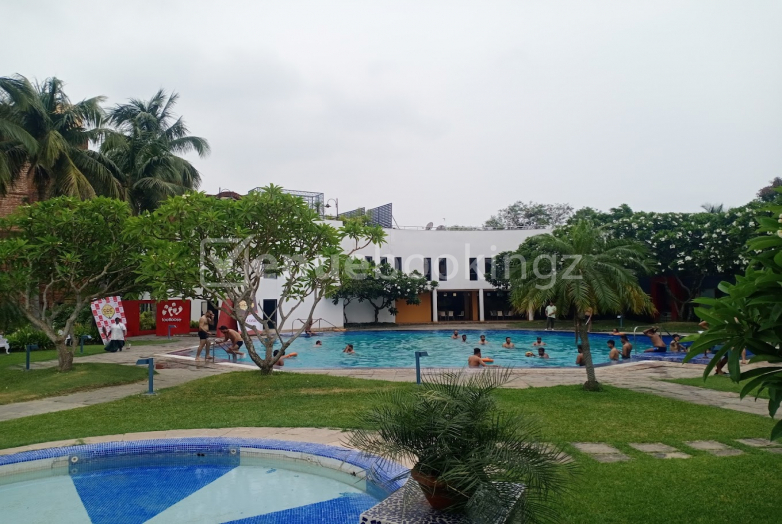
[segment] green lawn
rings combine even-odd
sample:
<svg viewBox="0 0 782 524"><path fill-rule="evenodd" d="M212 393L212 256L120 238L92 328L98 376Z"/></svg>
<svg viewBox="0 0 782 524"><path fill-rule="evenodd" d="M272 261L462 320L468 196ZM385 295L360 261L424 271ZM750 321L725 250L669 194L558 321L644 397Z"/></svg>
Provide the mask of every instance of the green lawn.
<svg viewBox="0 0 782 524"><path fill-rule="evenodd" d="M0 405L31 400L103 387L130 383L144 380L148 373L146 369L114 364L75 363L73 372L59 373L55 367L24 371L25 353L13 353L9 355L0 355ZM31 351L31 363L56 359L56 351ZM103 353L103 346L85 346L83 355ZM76 357L80 356L77 349Z"/></svg>
<svg viewBox="0 0 782 524"><path fill-rule="evenodd" d="M777 522L779 514L778 496L782 487L782 456L735 444L734 438L767 437L774 422L767 418L609 387L600 393L584 393L577 385L519 390L503 389L497 394L502 406L520 416L533 417L540 424L544 439L566 445L570 442L609 442L634 458L628 463L600 464L568 447L581 471L568 494L561 503L566 523ZM38 442L128 432L188 428L212 428L242 426L305 426L346 428L356 427L355 414L374 404L372 393L382 390L415 388L413 384L373 381L316 375L284 373L267 379L251 372L238 372L206 378L166 390L154 397L138 396L79 409L0 422L0 449ZM688 460L658 460L629 448L629 442L664 442L693 454ZM686 448L682 441L712 439L746 450L743 456L719 458Z"/></svg>
<svg viewBox="0 0 782 524"><path fill-rule="evenodd" d="M738 383L731 381L729 377L725 375L710 375L705 382L702 377L676 379L671 379L666 381L692 386L699 387L721 391L739 393L747 381L742 381ZM768 399L768 394L765 390L759 394L759 398ZM754 399L754 392L752 396Z"/></svg>
<svg viewBox="0 0 782 524"><path fill-rule="evenodd" d="M167 339L166 337L162 339L128 339L126 343L130 343L134 347L147 346L162 345L177 342L178 338ZM195 345L197 343L197 339L193 339Z"/></svg>

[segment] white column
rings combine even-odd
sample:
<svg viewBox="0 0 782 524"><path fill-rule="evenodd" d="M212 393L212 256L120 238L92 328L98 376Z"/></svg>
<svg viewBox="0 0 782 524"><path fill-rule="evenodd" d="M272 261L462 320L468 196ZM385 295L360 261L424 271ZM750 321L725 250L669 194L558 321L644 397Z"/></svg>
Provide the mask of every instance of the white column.
<svg viewBox="0 0 782 524"><path fill-rule="evenodd" d="M437 296L437 290L433 288L432 293L432 322L438 322L438 316L437 311L438 313Z"/></svg>
<svg viewBox="0 0 782 524"><path fill-rule="evenodd" d="M485 320L484 315L484 293L483 288L479 289L478 301L479 313L479 321L482 322Z"/></svg>

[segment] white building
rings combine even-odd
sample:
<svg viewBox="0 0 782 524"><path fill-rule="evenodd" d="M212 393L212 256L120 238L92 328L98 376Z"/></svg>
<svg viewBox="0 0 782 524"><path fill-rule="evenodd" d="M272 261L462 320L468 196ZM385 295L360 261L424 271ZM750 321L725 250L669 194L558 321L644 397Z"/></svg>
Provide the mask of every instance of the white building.
<svg viewBox="0 0 782 524"><path fill-rule="evenodd" d="M402 324L417 324L456 321L485 321L524 317L514 314L508 304L506 292L495 290L483 275L490 270L491 258L503 251L515 251L528 237L551 232L547 229L487 230L483 229L467 230L421 229L386 229L386 242L381 246L370 246L356 252L355 256L370 259L376 264L384 262L407 273L416 270L438 283L436 290L422 295L420 305L407 305L404 300L396 302L398 312L395 317L386 311L382 311L378 321ZM349 323L374 322L374 310L368 303L351 302L346 308L342 303L336 304L324 298L317 306L313 315L315 329L344 326L346 316ZM257 298L258 308L268 312L273 311L280 296L283 279L263 279ZM305 301L286 324L283 329L297 329L307 316L312 302ZM343 247L347 252L353 247L346 241ZM341 222L330 222L338 228Z"/></svg>

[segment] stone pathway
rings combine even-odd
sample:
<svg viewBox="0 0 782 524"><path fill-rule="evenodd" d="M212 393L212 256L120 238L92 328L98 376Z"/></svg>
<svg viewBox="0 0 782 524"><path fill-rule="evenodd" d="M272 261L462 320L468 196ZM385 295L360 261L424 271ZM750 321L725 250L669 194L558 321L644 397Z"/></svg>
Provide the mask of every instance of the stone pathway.
<svg viewBox="0 0 782 524"><path fill-rule="evenodd" d="M570 444L579 451L589 456L596 461L607 463L633 460L632 458L613 446L605 443L574 442ZM659 459L686 459L693 456L665 443L627 443L630 447L651 457ZM727 445L717 441L686 441L685 445L693 449L705 452L718 457L728 457L742 455L744 451ZM782 454L782 444L759 438L737 439L736 441L747 446L773 453Z"/></svg>

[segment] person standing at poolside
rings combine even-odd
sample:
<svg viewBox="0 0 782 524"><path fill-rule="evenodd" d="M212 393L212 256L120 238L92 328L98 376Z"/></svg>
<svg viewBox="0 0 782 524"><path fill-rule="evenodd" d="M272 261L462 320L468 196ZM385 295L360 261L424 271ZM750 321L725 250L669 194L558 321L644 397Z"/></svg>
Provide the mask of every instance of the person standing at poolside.
<svg viewBox="0 0 782 524"><path fill-rule="evenodd" d="M667 352L667 346L662 339L656 327L652 327L644 331L643 334L649 337L653 347L646 350L643 352L656 352L660 353Z"/></svg>
<svg viewBox="0 0 782 524"><path fill-rule="evenodd" d="M547 316L546 329L548 331L553 331L557 312L557 309L553 302L554 301L549 301L549 305L545 308L546 318Z"/></svg>
<svg viewBox="0 0 782 524"><path fill-rule="evenodd" d="M620 353L619 351L615 346L615 341L612 339L607 341L607 345L609 349L609 359L613 361L618 361L620 357Z"/></svg>
<svg viewBox="0 0 782 524"><path fill-rule="evenodd" d="M195 361L200 360L201 351L206 347L205 359L209 359L209 326L212 322L214 317L212 311L207 310L207 312L199 318L198 325L199 346L198 346Z"/></svg>
<svg viewBox="0 0 782 524"><path fill-rule="evenodd" d="M454 330L452 335L451 338L453 339L457 339L459 338L459 334L458 330Z"/></svg>
<svg viewBox="0 0 782 524"><path fill-rule="evenodd" d="M620 335L620 340L622 344L622 351L621 356L622 360L631 358L631 354L633 346L629 341L628 336L624 334Z"/></svg>
<svg viewBox="0 0 782 524"><path fill-rule="evenodd" d="M511 342L511 338L510 337L506 337L505 341L502 345L503 348L511 349L515 348L515 345Z"/></svg>
<svg viewBox="0 0 782 524"><path fill-rule="evenodd" d="M544 346L546 345L545 342L542 342L542 338L541 337L537 337L537 341L532 344L533 347Z"/></svg>
<svg viewBox="0 0 782 524"><path fill-rule="evenodd" d="M470 368L474 368L487 367L484 361L483 361L480 348L474 348L474 354L468 357L468 365Z"/></svg>

